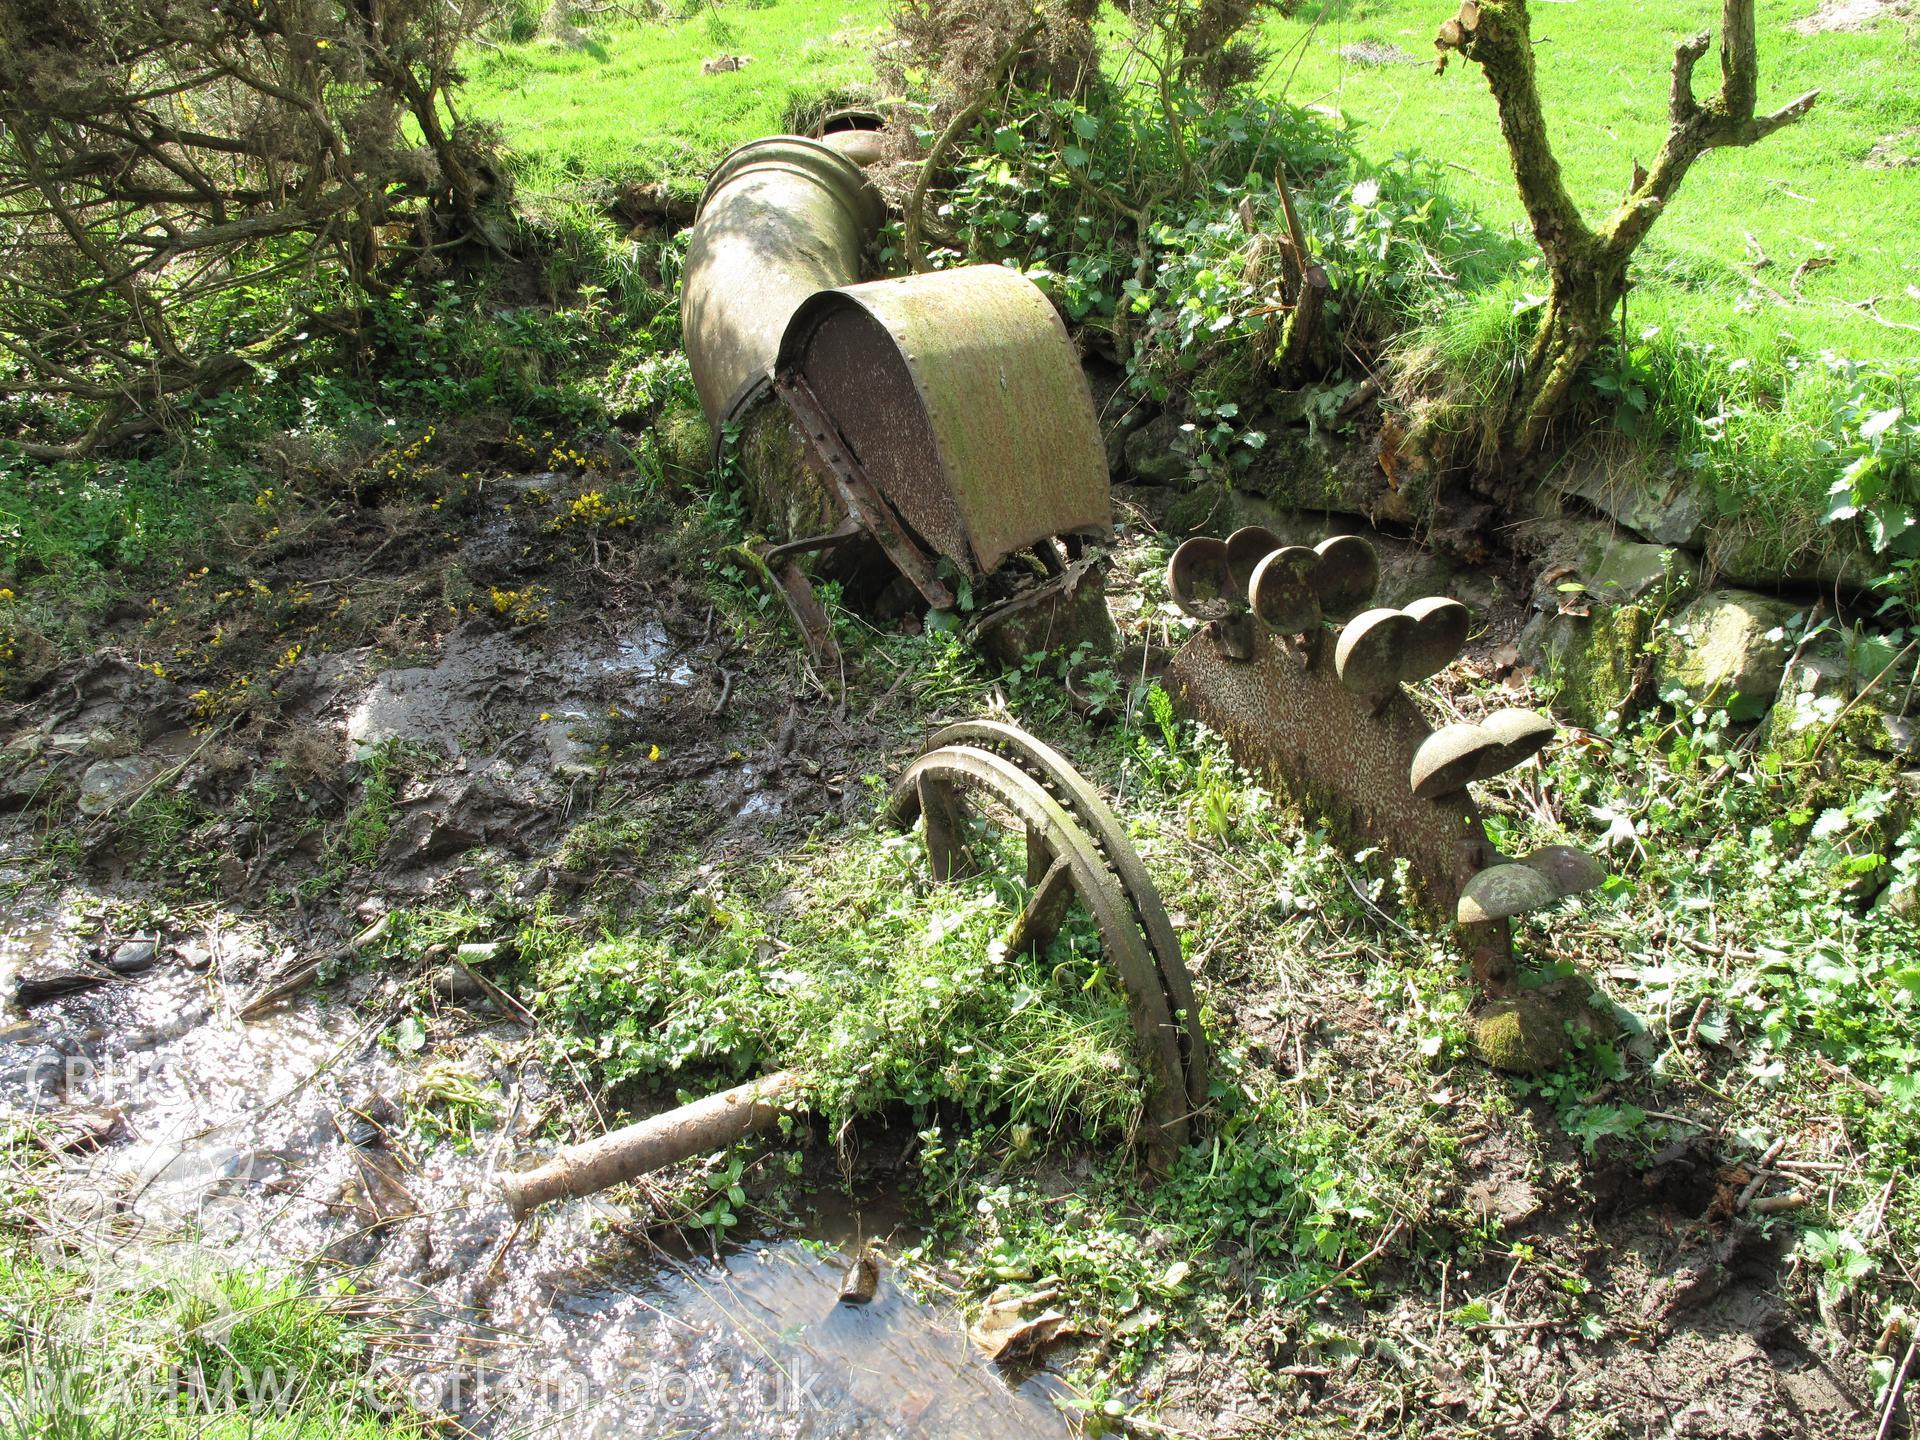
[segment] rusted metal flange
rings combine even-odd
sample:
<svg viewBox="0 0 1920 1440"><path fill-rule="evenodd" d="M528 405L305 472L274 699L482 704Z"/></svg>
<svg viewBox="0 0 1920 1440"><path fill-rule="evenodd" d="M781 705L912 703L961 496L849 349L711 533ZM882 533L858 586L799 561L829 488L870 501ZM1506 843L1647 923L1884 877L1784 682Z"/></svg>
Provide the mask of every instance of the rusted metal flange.
<svg viewBox="0 0 1920 1440"><path fill-rule="evenodd" d="M1349 614L1372 598L1380 569L1371 545L1355 536L1333 537L1313 549L1282 546L1255 560L1262 536L1241 530L1234 574L1244 572L1257 634L1208 608L1193 586L1169 585L1185 613L1207 622L1168 667L1171 687L1190 712L1225 737L1237 757L1314 806L1347 833L1372 840L1408 863L1427 909L1457 922L1483 993L1496 996L1513 988L1512 918L1601 884L1606 872L1599 861L1567 846L1547 846L1511 862L1494 850L1466 786L1520 764L1546 746L1554 731L1550 720L1517 708L1433 731L1402 687L1436 674L1456 659L1470 631L1467 608L1445 596L1363 611L1335 635L1321 619ZM1173 578L1212 573L1233 545L1197 536L1180 546L1169 568Z"/></svg>
<svg viewBox="0 0 1920 1440"><path fill-rule="evenodd" d="M1261 624L1229 632L1224 621L1214 618L1175 655L1169 669L1169 687L1190 713L1224 737L1237 758L1320 811L1346 833L1372 841L1409 863L1419 900L1434 914L1454 918L1462 895L1476 874L1501 861L1464 786L1423 783L1436 758L1420 759L1431 729L1401 687L1403 682L1433 673L1449 662L1466 636L1464 609L1451 601L1418 602L1407 611L1369 610L1337 635L1320 621L1365 603L1377 582L1378 566L1370 546L1355 537L1337 537L1307 555L1282 546L1253 567L1253 615ZM1477 981L1492 994L1513 984L1512 931L1504 916L1461 926ZM1213 557L1221 542L1195 539L1182 546Z"/></svg>
<svg viewBox="0 0 1920 1440"><path fill-rule="evenodd" d="M1122 985L1145 1063L1153 1079L1145 1110L1145 1138L1153 1164L1162 1169L1189 1137L1194 1094L1205 1095L1204 1050L1196 1054L1174 1010L1193 1011L1190 986L1182 986L1186 1004L1172 993L1128 886L1117 878L1099 844L1046 787L1007 756L973 745L949 744L922 755L909 766L892 793L886 818L903 829L925 817L930 859L936 878L947 878L960 865L966 794L984 794L1009 811L1026 832L1028 879L1037 892L1030 908L1057 905L1060 884L1069 882L1092 915ZM1006 736L992 736L996 743L1010 744Z"/></svg>
<svg viewBox="0 0 1920 1440"><path fill-rule="evenodd" d="M1343 831L1375 841L1408 862L1424 899L1436 913L1451 914L1465 885L1476 872L1498 859L1471 799L1463 789L1427 798L1416 796L1409 779L1415 755L1430 729L1404 694L1390 694L1381 705L1341 684L1328 657L1311 666L1267 634L1259 637L1251 661L1231 660L1203 633L1177 652L1169 670L1170 688L1188 711L1222 736L1242 764L1269 777L1337 823ZM1491 972L1481 978L1499 985L1510 966L1510 943L1502 925L1498 936L1473 937L1494 944L1507 958L1488 957ZM1329 649L1318 636L1315 649Z"/></svg>

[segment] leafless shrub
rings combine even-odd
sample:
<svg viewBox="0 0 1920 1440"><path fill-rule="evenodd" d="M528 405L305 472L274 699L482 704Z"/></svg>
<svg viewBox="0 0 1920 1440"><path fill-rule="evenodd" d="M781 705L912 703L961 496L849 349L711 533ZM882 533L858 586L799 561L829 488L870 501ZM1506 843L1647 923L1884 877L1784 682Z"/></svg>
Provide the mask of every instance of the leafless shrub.
<svg viewBox="0 0 1920 1440"><path fill-rule="evenodd" d="M456 48L487 16L483 0L0 0L0 396L37 395L78 403L92 418L78 439L36 452L69 455L165 427L183 402L234 386L290 354L313 328L339 322L353 292L390 277L391 267L481 233L481 209L497 188L484 137L457 119L449 98Z"/></svg>

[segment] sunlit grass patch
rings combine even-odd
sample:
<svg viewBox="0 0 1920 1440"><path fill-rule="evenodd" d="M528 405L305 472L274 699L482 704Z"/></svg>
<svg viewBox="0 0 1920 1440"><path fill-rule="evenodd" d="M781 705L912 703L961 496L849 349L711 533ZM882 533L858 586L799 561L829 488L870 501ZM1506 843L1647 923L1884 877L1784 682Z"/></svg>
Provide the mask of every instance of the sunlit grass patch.
<svg viewBox="0 0 1920 1440"><path fill-rule="evenodd" d="M708 170L726 151L747 140L787 129L789 112L834 93L856 92L872 83L871 47L884 36L886 7L860 0L781 0L762 8L716 7L687 20L620 21L572 40L538 39L483 49L469 58L468 102L477 114L498 124L518 162L522 185L538 190L665 180L679 190L697 193ZM702 63L722 53L750 57L742 70L705 75Z"/></svg>

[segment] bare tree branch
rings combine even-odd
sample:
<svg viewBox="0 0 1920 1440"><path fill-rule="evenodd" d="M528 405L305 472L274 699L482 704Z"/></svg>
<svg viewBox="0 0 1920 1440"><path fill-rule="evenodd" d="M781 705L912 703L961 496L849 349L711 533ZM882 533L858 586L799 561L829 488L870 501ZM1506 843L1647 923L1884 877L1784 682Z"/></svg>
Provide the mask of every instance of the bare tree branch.
<svg viewBox="0 0 1920 1440"><path fill-rule="evenodd" d="M1694 72L1713 42L1707 31L1682 40L1675 47L1668 98L1669 131L1654 162L1600 227L1590 229L1568 193L1551 143L1537 86L1527 0L1463 0L1458 16L1445 22L1436 43L1443 59L1454 48L1482 67L1494 96L1520 195L1549 271L1550 291L1503 435L1509 460L1535 450L1560 409L1580 368L1602 341L1628 286L1628 267L1634 253L1700 156L1715 148L1751 145L1807 114L1819 96L1811 91L1768 115L1756 116L1758 65L1753 0L1723 0L1720 34L1721 85L1704 104L1694 95Z"/></svg>
<svg viewBox="0 0 1920 1440"><path fill-rule="evenodd" d="M487 11L481 0L0 0L0 394L65 396L95 408L83 434L53 445L34 438L32 453L64 456L170 424L180 405L236 383L285 355L312 315L312 287L334 274L328 300L349 316L375 275L382 226L404 219L421 258L483 231L477 215L494 182L483 144L456 118L449 97L457 51ZM259 293L250 331L236 334L222 297L245 285Z"/></svg>

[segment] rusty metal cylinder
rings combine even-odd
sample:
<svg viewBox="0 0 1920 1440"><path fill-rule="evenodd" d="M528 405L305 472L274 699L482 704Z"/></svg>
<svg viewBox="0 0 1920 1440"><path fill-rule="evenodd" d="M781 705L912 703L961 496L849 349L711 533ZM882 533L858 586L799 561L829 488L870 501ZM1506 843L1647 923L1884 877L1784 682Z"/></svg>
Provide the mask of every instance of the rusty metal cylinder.
<svg viewBox="0 0 1920 1440"><path fill-rule="evenodd" d="M880 163L884 159L886 116L880 110L861 107L849 107L833 112L823 118L815 133L822 143L846 155L864 168Z"/></svg>
<svg viewBox="0 0 1920 1440"><path fill-rule="evenodd" d="M717 431L767 379L791 315L809 295L857 281L863 247L884 219L884 202L856 161L827 144L794 136L772 136L741 146L723 160L709 181L691 232L681 302L683 342L704 412Z"/></svg>

